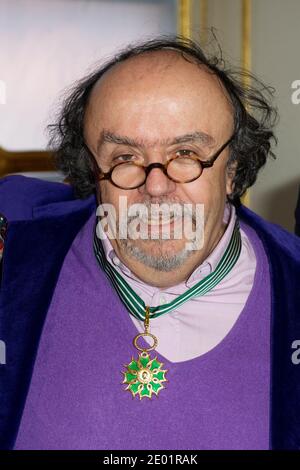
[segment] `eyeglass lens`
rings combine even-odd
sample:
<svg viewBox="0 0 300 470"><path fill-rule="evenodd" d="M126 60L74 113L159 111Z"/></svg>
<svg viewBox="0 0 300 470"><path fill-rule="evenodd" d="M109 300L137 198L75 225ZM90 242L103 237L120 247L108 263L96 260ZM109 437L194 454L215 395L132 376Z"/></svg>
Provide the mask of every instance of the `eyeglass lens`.
<svg viewBox="0 0 300 470"><path fill-rule="evenodd" d="M125 189L134 188L144 183L146 179L146 174L145 169L141 166L136 165L131 162L119 164L113 169L111 177L113 183ZM185 183L193 180L197 178L201 175L202 171L201 163L198 160L186 157L178 157L170 162L167 168L167 173L170 179L181 183Z"/></svg>

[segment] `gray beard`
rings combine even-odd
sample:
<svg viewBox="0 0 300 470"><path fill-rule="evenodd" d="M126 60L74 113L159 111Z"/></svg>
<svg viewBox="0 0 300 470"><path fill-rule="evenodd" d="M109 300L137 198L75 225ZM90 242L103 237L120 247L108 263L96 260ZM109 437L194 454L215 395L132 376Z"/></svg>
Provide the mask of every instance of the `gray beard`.
<svg viewBox="0 0 300 470"><path fill-rule="evenodd" d="M193 250L189 250L185 247L177 253L168 255L164 252L163 247L167 241L162 239L152 240L150 241L156 244L155 246L159 248L157 256L154 256L143 250L141 247L137 246L133 240L129 238L122 238L118 240L121 247L128 256L142 263L142 264L159 272L171 272L180 267L192 256L194 252ZM169 204L178 203L178 201L161 200L156 202L161 204L165 203ZM151 200L143 201L143 203L149 211L151 207ZM195 215L188 214L192 219L193 224L196 225ZM135 216L128 216L128 224L137 217ZM182 206L185 203L179 202ZM184 214L184 207L183 212Z"/></svg>
<svg viewBox="0 0 300 470"><path fill-rule="evenodd" d="M185 248L184 248L177 254L168 256L162 253L157 256L150 255L140 248L134 245L131 239L120 239L119 242L123 249L129 257L133 258L148 267L156 270L162 272L169 272L173 271L181 266L194 252ZM154 243L160 243L162 248L162 244L167 242L158 240Z"/></svg>

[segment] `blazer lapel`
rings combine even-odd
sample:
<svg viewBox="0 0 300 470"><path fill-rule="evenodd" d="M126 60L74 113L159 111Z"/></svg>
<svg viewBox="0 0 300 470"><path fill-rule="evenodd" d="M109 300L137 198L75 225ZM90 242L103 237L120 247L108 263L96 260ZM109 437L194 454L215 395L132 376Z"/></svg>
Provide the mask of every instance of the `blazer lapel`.
<svg viewBox="0 0 300 470"><path fill-rule="evenodd" d="M300 338L300 291L299 287L300 273L300 242L299 238L274 225L268 223L246 208L242 207L238 212L242 219L255 229L263 244L269 261L271 284L271 333L270 337L271 353L270 438L270 448L280 450L290 450L300 449L300 365L293 364L292 357L293 351L292 343Z"/></svg>
<svg viewBox="0 0 300 470"><path fill-rule="evenodd" d="M3 264L3 276L0 297L0 339L6 343L6 364L0 366L0 448L5 449L12 448L15 440L22 414L31 378L40 337L47 312L64 259L73 240L96 207L95 198L93 197L83 201L78 200L44 206L36 209L35 213L36 219L24 221L12 222L9 226L4 253Z"/></svg>

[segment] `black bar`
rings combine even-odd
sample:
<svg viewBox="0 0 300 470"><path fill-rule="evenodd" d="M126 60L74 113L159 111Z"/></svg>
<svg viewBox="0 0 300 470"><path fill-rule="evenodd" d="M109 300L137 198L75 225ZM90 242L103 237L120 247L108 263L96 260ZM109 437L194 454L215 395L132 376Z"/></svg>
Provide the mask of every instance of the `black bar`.
<svg viewBox="0 0 300 470"><path fill-rule="evenodd" d="M87 468L99 468L107 465L120 465L130 469L147 465L150 469L152 465L175 465L179 466L186 465L193 467L208 463L223 464L229 463L254 464L258 463L269 464L273 463L286 465L290 462L300 462L300 453L297 451L194 451L162 451L164 450L150 451L107 451L100 450L98 451L4 451L0 452L0 467L4 464L9 464L13 465L18 463L23 465L40 464L46 464L51 466L51 464L70 463L76 464L77 469L81 465L84 470Z"/></svg>

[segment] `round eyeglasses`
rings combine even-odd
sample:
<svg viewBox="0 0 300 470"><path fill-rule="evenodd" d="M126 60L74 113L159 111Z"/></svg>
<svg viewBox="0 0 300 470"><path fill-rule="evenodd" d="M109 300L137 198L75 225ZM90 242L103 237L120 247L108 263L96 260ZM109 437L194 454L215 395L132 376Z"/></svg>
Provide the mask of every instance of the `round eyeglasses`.
<svg viewBox="0 0 300 470"><path fill-rule="evenodd" d="M205 168L212 167L218 157L222 152L233 140L235 136L234 133L210 158L204 161L193 155L185 156L179 155L170 159L164 164L156 162L145 166L140 163L131 161L118 163L107 172L103 172L95 162L95 167L98 180L109 180L112 184L120 189L129 190L136 189L144 184L148 176L152 169L157 168L161 169L166 176L175 183L187 183L192 182L199 178Z"/></svg>

